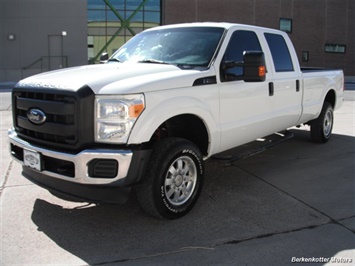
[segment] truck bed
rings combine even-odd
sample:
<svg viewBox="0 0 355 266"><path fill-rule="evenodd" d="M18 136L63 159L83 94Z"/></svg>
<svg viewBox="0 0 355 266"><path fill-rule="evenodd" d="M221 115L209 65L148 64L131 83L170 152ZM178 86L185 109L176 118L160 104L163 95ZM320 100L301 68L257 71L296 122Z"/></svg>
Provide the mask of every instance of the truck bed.
<svg viewBox="0 0 355 266"><path fill-rule="evenodd" d="M314 72L332 71L336 71L341 69L326 68L318 67L301 67L301 72L305 73Z"/></svg>

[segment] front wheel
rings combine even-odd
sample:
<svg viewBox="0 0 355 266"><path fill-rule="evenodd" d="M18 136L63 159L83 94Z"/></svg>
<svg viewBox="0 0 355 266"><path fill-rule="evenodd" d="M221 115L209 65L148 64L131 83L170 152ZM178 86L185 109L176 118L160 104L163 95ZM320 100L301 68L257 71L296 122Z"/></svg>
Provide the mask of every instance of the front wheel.
<svg viewBox="0 0 355 266"><path fill-rule="evenodd" d="M321 143L325 143L330 139L332 132L334 120L334 116L333 109L332 105L328 102L325 102L322 108L321 115L320 113L319 117L311 122L311 139L315 142Z"/></svg>
<svg viewBox="0 0 355 266"><path fill-rule="evenodd" d="M192 143L184 139L176 138L169 138L159 141L154 148L151 157L147 175L143 183L138 185L136 190L138 199L143 209L149 214L160 218L175 219L184 215L190 211L196 202L199 196L202 187L204 171L204 167L202 157L198 148Z"/></svg>

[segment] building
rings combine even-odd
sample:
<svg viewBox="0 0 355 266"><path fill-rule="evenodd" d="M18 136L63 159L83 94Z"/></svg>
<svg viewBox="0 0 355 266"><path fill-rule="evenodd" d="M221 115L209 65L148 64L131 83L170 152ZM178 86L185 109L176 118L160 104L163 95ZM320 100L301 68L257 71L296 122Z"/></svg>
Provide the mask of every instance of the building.
<svg viewBox="0 0 355 266"><path fill-rule="evenodd" d="M88 0L88 54L90 63L98 62L98 58L102 52L107 52L111 55L115 51L132 37L145 29L158 26L162 24L162 0Z"/></svg>
<svg viewBox="0 0 355 266"><path fill-rule="evenodd" d="M346 76L355 76L355 0L0 0L0 82L9 81L15 81L33 74L55 69L98 62L98 58L102 52L112 53L133 36L145 29L166 24L190 22L217 21L249 24L279 29L287 31L294 44L302 66L312 66L332 68L342 68Z"/></svg>
<svg viewBox="0 0 355 266"><path fill-rule="evenodd" d="M0 0L0 82L17 81L25 77L42 72L75 65L85 64L87 61L87 0Z"/></svg>
<svg viewBox="0 0 355 266"><path fill-rule="evenodd" d="M288 32L289 36L293 42L299 58L300 64L304 66L336 68L342 68L346 76L355 76L355 0L166 0L163 4L163 24L167 24L183 22L204 21L222 21L249 24L272 28L281 29Z"/></svg>

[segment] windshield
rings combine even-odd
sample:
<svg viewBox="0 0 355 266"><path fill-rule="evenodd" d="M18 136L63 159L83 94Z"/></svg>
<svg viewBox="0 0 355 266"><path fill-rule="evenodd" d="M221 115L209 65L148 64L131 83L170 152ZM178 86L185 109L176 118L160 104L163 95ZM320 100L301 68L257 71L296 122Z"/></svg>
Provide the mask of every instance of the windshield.
<svg viewBox="0 0 355 266"><path fill-rule="evenodd" d="M208 67L223 34L224 30L223 28L210 27L184 27L182 28L175 28L156 30L143 32L137 35L124 45L111 57L111 61L128 62L157 63L162 63L186 66L195 66Z"/></svg>

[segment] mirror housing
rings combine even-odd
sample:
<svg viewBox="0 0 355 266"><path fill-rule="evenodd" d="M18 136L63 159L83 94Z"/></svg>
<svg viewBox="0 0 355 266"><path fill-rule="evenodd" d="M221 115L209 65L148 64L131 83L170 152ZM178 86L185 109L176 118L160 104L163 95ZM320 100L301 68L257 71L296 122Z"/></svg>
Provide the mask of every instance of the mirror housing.
<svg viewBox="0 0 355 266"><path fill-rule="evenodd" d="M246 51L243 53L244 69L244 81L247 82L261 82L265 81L266 75L266 66L265 62L264 53L260 51Z"/></svg>
<svg viewBox="0 0 355 266"><path fill-rule="evenodd" d="M263 51L244 51L243 56L243 62L234 62L230 61L222 62L222 69L225 70L236 67L243 67L243 76L238 76L233 80L243 80L246 82L261 82L265 81L266 75L266 67L264 55Z"/></svg>
<svg viewBox="0 0 355 266"><path fill-rule="evenodd" d="M109 57L108 53L104 52L106 53L102 53L100 56L100 64L103 64L107 62L109 58Z"/></svg>

